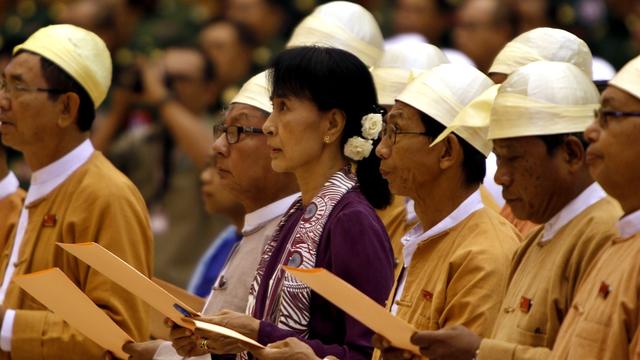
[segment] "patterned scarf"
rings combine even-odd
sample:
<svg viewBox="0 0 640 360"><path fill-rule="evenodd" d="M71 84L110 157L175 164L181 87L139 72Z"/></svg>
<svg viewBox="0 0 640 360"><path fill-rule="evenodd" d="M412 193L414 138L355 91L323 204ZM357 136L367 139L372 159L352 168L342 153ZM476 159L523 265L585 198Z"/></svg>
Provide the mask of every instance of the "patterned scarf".
<svg viewBox="0 0 640 360"><path fill-rule="evenodd" d="M310 317L310 289L282 269L281 265L285 265L302 268L311 268L315 266L317 247L325 224L333 208L347 191L357 184L356 176L351 174L348 169L344 169L334 174L327 182L306 208L292 235L288 240L285 250L278 260L278 265L274 274L270 279L263 279L266 266L269 261L278 242L282 228L292 214L302 206L301 199L296 201L282 218L274 235L265 247L249 292L249 299L246 313L256 317L256 295L262 281L268 281L269 286L267 296L263 320L268 321L284 329L292 330L305 337L308 335L308 324Z"/></svg>

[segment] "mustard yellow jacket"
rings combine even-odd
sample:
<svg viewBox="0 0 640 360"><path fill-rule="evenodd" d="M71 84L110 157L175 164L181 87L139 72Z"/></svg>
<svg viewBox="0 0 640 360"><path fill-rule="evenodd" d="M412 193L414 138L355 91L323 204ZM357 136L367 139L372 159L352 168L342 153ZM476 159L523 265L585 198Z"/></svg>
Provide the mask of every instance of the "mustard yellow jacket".
<svg viewBox="0 0 640 360"><path fill-rule="evenodd" d="M122 174L99 152L95 152L88 161L79 168L64 182L46 196L29 205L29 219L17 262L7 265L13 243L5 247L0 258L0 280L4 277L7 266L16 266L15 275L25 274L54 267L58 267L126 332L137 341L147 340L149 334L148 323L149 311L146 304L126 290L111 281L61 249L55 243L97 242L145 274L150 276L152 269L152 237L145 203L133 184ZM12 282L9 287L3 305L5 309L16 309L13 332L11 354L3 353L0 359L60 359L75 360L104 359L109 356L107 352L75 330Z"/></svg>

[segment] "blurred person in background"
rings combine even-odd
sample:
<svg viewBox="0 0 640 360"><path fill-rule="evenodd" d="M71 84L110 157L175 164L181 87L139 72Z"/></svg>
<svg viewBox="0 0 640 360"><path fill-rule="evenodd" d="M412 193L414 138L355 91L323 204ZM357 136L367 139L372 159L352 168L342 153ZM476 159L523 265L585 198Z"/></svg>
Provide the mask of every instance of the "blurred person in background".
<svg viewBox="0 0 640 360"><path fill-rule="evenodd" d="M0 252L4 248L17 224L19 214L23 204L25 193L19 186L19 182L15 175L8 167L7 150L0 142L0 220Z"/></svg>
<svg viewBox="0 0 640 360"><path fill-rule="evenodd" d="M244 25L251 30L260 47L256 53L254 59L260 66L266 66L269 60L276 54L284 48L285 41L289 36L293 26L297 23L299 15L296 7L288 0L226 0L226 4L225 17L231 20Z"/></svg>
<svg viewBox="0 0 640 360"><path fill-rule="evenodd" d="M254 62L254 52L257 46L257 41L253 33L247 26L237 22L223 18L215 18L204 25L198 36L199 45L216 69L216 87L220 95L221 104L228 104L237 93L243 83L253 74L258 73L261 66Z"/></svg>
<svg viewBox="0 0 640 360"><path fill-rule="evenodd" d="M440 47L449 45L450 44L448 31L452 25L454 7L447 0L395 0L393 8L393 34L412 33L416 33L425 37L429 43L433 44Z"/></svg>
<svg viewBox="0 0 640 360"><path fill-rule="evenodd" d="M206 210L210 214L221 214L231 223L218 234L201 257L189 282L187 290L192 293L201 297L208 296L231 251L242 238L241 230L243 229L245 212L243 205L229 192L220 186L220 177L215 168L215 155L212 155L207 167L201 172L201 180L202 184L201 191Z"/></svg>
<svg viewBox="0 0 640 360"><path fill-rule="evenodd" d="M454 47L463 52L472 59L478 69L486 74L496 55L515 34L514 29L514 19L509 7L503 0L465 0L456 11L456 18L453 33L453 41Z"/></svg>
<svg viewBox="0 0 640 360"><path fill-rule="evenodd" d="M210 239L224 227L225 221L219 216L208 216L200 199L199 184L199 174L207 162L212 136L210 129L213 119L207 111L215 96L214 81L214 70L202 52L193 47L174 47L168 49L157 59L141 60L139 66L142 89L138 93L133 89L122 89L114 94L111 112L100 125L95 127L92 135L97 147L105 150L108 156L139 188L149 208L155 240L155 276L185 288L199 258L209 245ZM126 129L116 138L116 131L121 128Z"/></svg>

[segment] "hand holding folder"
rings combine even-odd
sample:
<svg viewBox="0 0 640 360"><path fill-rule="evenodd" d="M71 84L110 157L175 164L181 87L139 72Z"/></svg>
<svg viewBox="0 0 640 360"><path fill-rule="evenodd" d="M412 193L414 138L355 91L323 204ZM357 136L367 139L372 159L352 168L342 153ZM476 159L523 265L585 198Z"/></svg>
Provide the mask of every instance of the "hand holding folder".
<svg viewBox="0 0 640 360"><path fill-rule="evenodd" d="M250 344L254 346L263 347L260 344L233 330L194 319L202 316L201 314L157 284L134 268L103 247L96 243L62 244L57 244L71 254L78 258L116 283L127 289L146 302L155 309L173 321L177 325L191 329L199 328L233 338Z"/></svg>

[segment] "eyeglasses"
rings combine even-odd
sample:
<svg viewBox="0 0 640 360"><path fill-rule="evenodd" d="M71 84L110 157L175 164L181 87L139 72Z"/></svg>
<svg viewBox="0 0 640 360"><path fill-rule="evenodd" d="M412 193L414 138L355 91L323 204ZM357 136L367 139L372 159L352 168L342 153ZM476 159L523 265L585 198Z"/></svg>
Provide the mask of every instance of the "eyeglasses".
<svg viewBox="0 0 640 360"><path fill-rule="evenodd" d="M383 140L387 141L393 145L395 145L397 140L397 135L419 135L428 136L426 131L421 132L399 131L395 125L389 125L385 123L383 127L381 132Z"/></svg>
<svg viewBox="0 0 640 360"><path fill-rule="evenodd" d="M625 117L631 117L640 116L640 112L631 112L617 111L609 110L596 109L594 112L594 116L597 121L602 128L607 128L610 118L615 118L617 119Z"/></svg>
<svg viewBox="0 0 640 360"><path fill-rule="evenodd" d="M226 126L223 124L218 124L213 127L213 131L214 139L218 139L224 132L226 135L226 139L229 144L234 144L238 142L240 137L240 134L244 133L255 134L265 134L261 128L250 127L244 126L236 126L234 125L230 126Z"/></svg>
<svg viewBox="0 0 640 360"><path fill-rule="evenodd" d="M15 96L17 93L36 92L59 93L61 94L69 91L67 90L51 88L38 88L40 87L33 88L25 86L20 84L16 85L9 84L5 79L0 79L0 92L3 92L11 97Z"/></svg>

